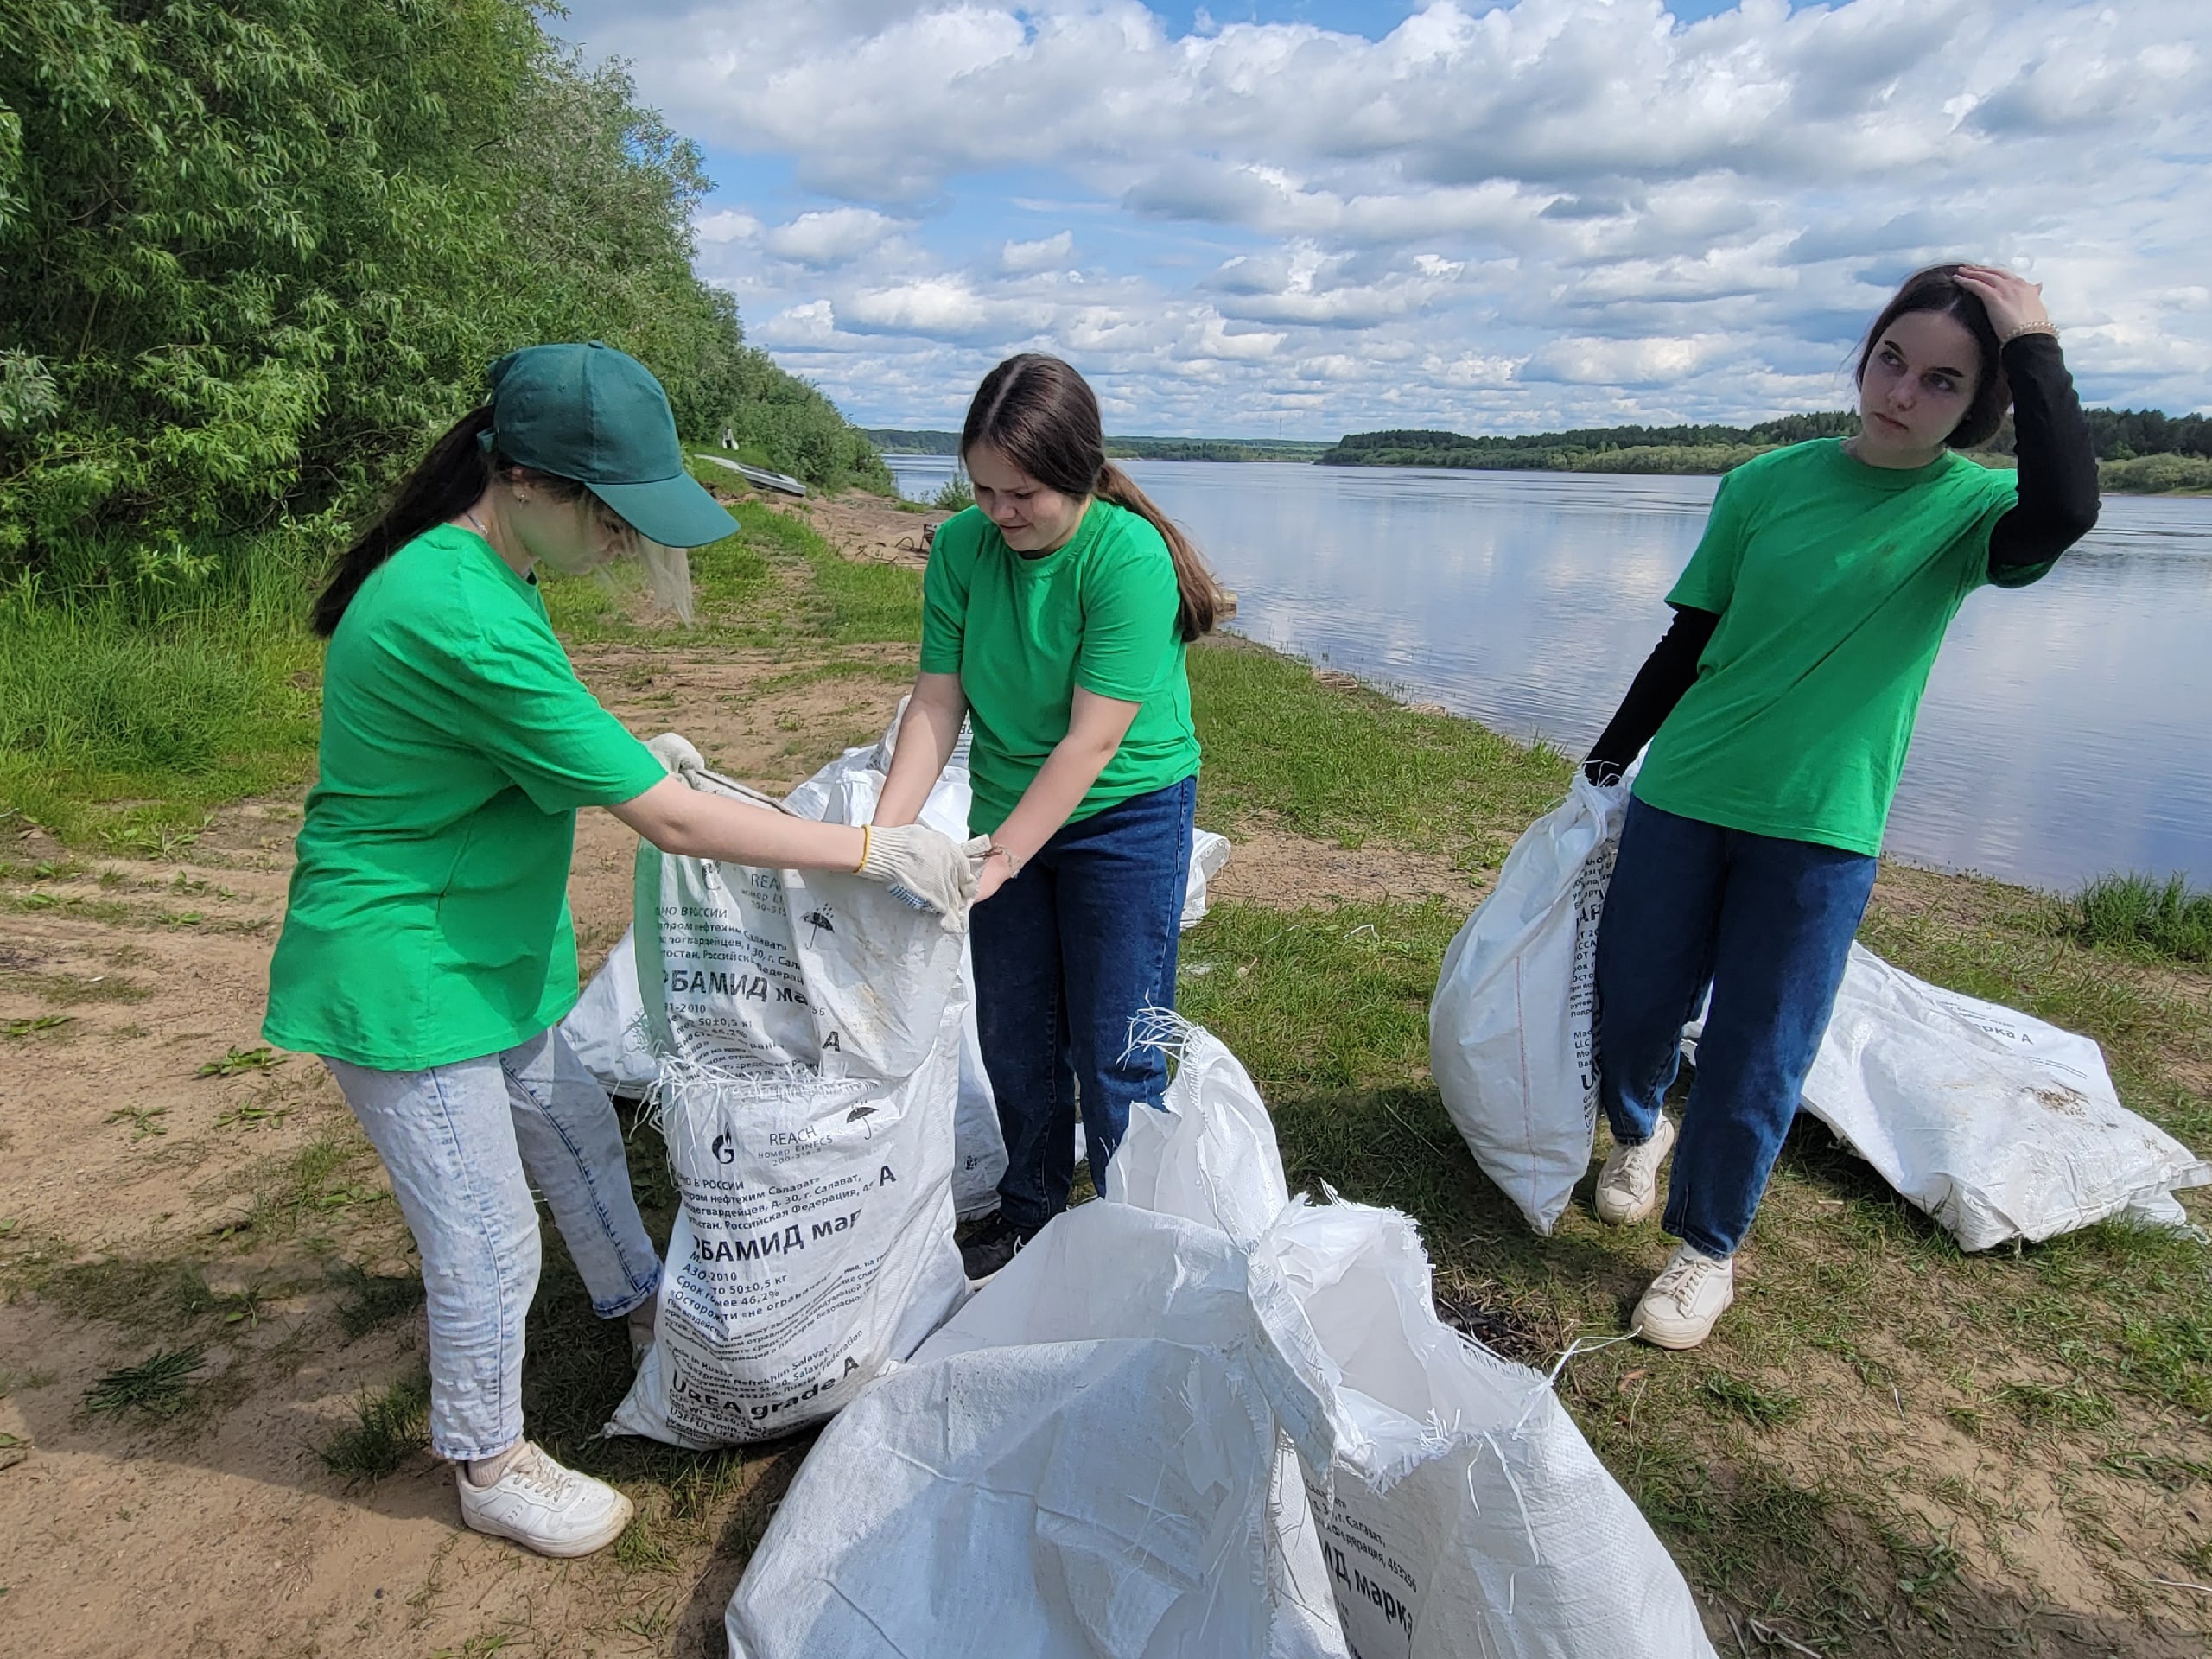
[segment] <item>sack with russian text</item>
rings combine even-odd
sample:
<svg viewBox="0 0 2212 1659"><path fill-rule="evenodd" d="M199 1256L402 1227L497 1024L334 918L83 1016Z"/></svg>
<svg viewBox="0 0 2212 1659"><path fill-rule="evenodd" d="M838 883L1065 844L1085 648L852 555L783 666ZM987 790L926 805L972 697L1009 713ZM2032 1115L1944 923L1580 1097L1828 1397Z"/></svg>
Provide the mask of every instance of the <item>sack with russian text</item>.
<svg viewBox="0 0 2212 1659"><path fill-rule="evenodd" d="M1508 855L1493 890L1475 910L1447 950L1430 1011L1430 1065L1442 1102L1482 1170L1516 1205L1536 1232L1548 1236L1589 1163L1594 1138L1598 1081L1595 1020L1595 955L1598 928L1629 798L1629 781L1597 786L1577 773L1568 800L1529 827Z"/></svg>
<svg viewBox="0 0 2212 1659"><path fill-rule="evenodd" d="M609 1428L698 1449L771 1437L834 1414L889 1363L905 1358L964 1298L966 1283L953 1237L953 1136L963 1021L962 941L874 883L849 874L754 868L664 855L641 844L637 864L635 950L645 1017L659 1068L654 1095L680 1200L659 1295L656 1340ZM710 773L690 773L694 787L750 795Z"/></svg>

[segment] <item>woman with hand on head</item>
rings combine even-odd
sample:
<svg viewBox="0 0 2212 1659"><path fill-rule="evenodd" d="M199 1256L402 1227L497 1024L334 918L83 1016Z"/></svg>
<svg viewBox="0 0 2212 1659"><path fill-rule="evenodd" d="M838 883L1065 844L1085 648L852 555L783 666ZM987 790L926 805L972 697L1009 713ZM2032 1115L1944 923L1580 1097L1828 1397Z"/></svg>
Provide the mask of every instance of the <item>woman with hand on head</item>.
<svg viewBox="0 0 2212 1659"><path fill-rule="evenodd" d="M1656 1208L1659 1164L1674 1149L1663 1228L1683 1242L1637 1306L1634 1324L1649 1342L1676 1350L1699 1344L1733 1299L1733 1255L1750 1225L1824 1032L1876 871L1876 855L1928 673L1952 617L1976 588L2032 583L2096 522L2099 485L2091 439L2037 285L1995 267L1944 264L1910 276L1877 318L1858 354L1861 429L1855 437L1806 442L1760 455L1723 480L1700 545L1667 600L1677 616L1585 765L1593 781L1612 781L1650 743L1633 789L1596 947L1600 1095L1615 1142L1597 1183L1597 1215L1612 1225L1640 1220ZM1712 995L1679 1136L1661 1105L1676 1072L1679 1040L1709 984ZM2009 403L2014 410L2018 474L1986 468L1957 453L1994 436Z"/></svg>
<svg viewBox="0 0 2212 1659"><path fill-rule="evenodd" d="M879 826L912 823L953 750L964 718L972 718L970 849L982 861L970 932L982 1051L996 1099L1008 1158L998 1213L963 1250L969 1277L987 1278L1067 1204L1079 1100L1092 1179L1100 1186L1134 1101L1159 1099L1167 1079L1159 1052L1130 1048L1131 1020L1146 1007L1172 1007L1199 760L1185 666L1185 646L1211 629L1223 595L1190 543L1120 468L1107 461L1096 396L1072 367L1052 357L1027 353L1004 361L983 379L966 415L960 450L977 503L938 527L926 573L921 665L874 821Z"/></svg>
<svg viewBox="0 0 2212 1659"><path fill-rule="evenodd" d="M457 1463L463 1521L552 1556L581 1555L613 1541L632 1512L620 1492L562 1466L524 1438L519 1389L524 1328L541 1263L532 1185L543 1193L601 1317L629 1319L633 1345L648 1338L661 1264L637 1214L612 1103L556 1030L577 996L577 963L566 891L577 808L601 804L665 852L757 865L855 871L901 887L958 924L973 882L957 846L927 829L868 832L791 817L688 788L601 707L576 677L548 621L536 570L580 574L650 540L683 548L728 536L735 523L687 473L665 396L642 364L595 342L528 347L492 366L492 398L441 437L346 556L313 610L327 652L319 781L308 797L263 1033L273 1044L322 1056L382 1160L421 1254L428 1302L433 1451Z"/></svg>

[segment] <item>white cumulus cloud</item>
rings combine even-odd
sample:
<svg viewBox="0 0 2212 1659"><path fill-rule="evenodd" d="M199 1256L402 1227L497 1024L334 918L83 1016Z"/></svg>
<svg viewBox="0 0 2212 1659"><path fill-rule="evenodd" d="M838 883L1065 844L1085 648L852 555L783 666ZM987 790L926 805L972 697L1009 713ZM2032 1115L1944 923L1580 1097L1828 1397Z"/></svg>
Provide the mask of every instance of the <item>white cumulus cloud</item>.
<svg viewBox="0 0 2212 1659"><path fill-rule="evenodd" d="M1685 25L1658 0L1431 0L1376 40L1294 22L1231 22L1180 35L1139 0L580 0L566 29L591 50L630 58L643 94L716 155L771 159L792 184L783 207L727 187L696 223L703 270L736 291L754 334L868 420L946 419L997 355L1032 346L1065 351L1147 430L1353 429L1370 421L1513 430L1592 420L1750 419L1847 398L1838 365L1891 285L1916 264L1948 256L2012 263L2042 282L2091 399L2190 410L2212 403L2212 6L2190 0L1844 0L1799 9L1764 0Z"/></svg>

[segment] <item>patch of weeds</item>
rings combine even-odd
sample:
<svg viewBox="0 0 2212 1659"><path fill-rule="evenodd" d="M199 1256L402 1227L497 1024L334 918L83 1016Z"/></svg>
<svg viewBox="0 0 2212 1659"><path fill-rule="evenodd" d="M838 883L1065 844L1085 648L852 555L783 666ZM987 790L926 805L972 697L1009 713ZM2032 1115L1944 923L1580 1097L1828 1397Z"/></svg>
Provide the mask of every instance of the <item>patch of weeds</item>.
<svg viewBox="0 0 2212 1659"><path fill-rule="evenodd" d="M1723 1372L1712 1372L1704 1378L1700 1389L1708 1402L1758 1427L1772 1427L1791 1421L1802 1412L1802 1397L1785 1390L1768 1389L1749 1380Z"/></svg>
<svg viewBox="0 0 2212 1659"><path fill-rule="evenodd" d="M285 1063L286 1057L276 1055L270 1046L261 1045L246 1050L232 1046L222 1058L202 1063L193 1074L196 1078L228 1077L251 1072L265 1072Z"/></svg>
<svg viewBox="0 0 2212 1659"><path fill-rule="evenodd" d="M207 1283L200 1263L174 1259L143 1260L124 1258L80 1263L57 1269L34 1286L41 1299L81 1319L101 1319L143 1331L172 1332L188 1329L217 1307L219 1299Z"/></svg>
<svg viewBox="0 0 2212 1659"><path fill-rule="evenodd" d="M2108 1453L2098 1459L2095 1466L2128 1478L2149 1482L2171 1492L2180 1492L2198 1483L2212 1481L2212 1467L2184 1459L2167 1455L2132 1452Z"/></svg>
<svg viewBox="0 0 2212 1659"><path fill-rule="evenodd" d="M52 1030L73 1022L76 1016L62 1014L45 1014L23 1018L10 1019L0 1025L0 1037L10 1039L22 1039L36 1033Z"/></svg>
<svg viewBox="0 0 2212 1659"><path fill-rule="evenodd" d="M2118 1414L2111 1402L2080 1384L2070 1382L2060 1384L2010 1383L1993 1390L1993 1400L2011 1408L2022 1423L2031 1430L2088 1429L2113 1422Z"/></svg>
<svg viewBox="0 0 2212 1659"><path fill-rule="evenodd" d="M216 1294L213 1306L225 1327L253 1329L257 1327L267 1311L265 1302L258 1287L249 1287L238 1291Z"/></svg>
<svg viewBox="0 0 2212 1659"><path fill-rule="evenodd" d="M508 1635L499 1633L481 1633L468 1637L458 1647L434 1650L430 1659L484 1659L507 1648L514 1638Z"/></svg>
<svg viewBox="0 0 2212 1659"><path fill-rule="evenodd" d="M616 1541L613 1558L626 1572L665 1573L677 1571L682 1560L660 1535L660 1529L648 1512L651 1506L641 1504L634 1518Z"/></svg>
<svg viewBox="0 0 2212 1659"><path fill-rule="evenodd" d="M16 974L8 976L11 986L38 996L43 1002L67 1007L89 1001L138 1001L151 995L149 987L122 976L96 976L86 977L59 973L55 974Z"/></svg>
<svg viewBox="0 0 2212 1659"><path fill-rule="evenodd" d="M215 1128L233 1127L242 1128L281 1126L289 1114L289 1107L272 1107L256 1102L245 1102L232 1107L218 1116Z"/></svg>
<svg viewBox="0 0 2212 1659"><path fill-rule="evenodd" d="M160 1351L139 1364L111 1371L90 1386L83 1397L84 1408L88 1413L121 1416L134 1414L161 1420L173 1419L187 1408L200 1386L199 1377L206 1364L205 1345L195 1344L178 1350Z"/></svg>
<svg viewBox="0 0 2212 1659"><path fill-rule="evenodd" d="M131 1140L134 1144L149 1136L167 1135L167 1127L161 1120L169 1109L165 1106L141 1107L124 1106L109 1114L104 1121L111 1125L128 1122L133 1128Z"/></svg>
<svg viewBox="0 0 2212 1659"><path fill-rule="evenodd" d="M2179 1313L2152 1316L2123 1315L2119 1333L2123 1375L2155 1395L2198 1416L2212 1413L2212 1319Z"/></svg>
<svg viewBox="0 0 2212 1659"><path fill-rule="evenodd" d="M51 1386L58 1380L57 1374L39 1368L23 1370L0 1370L0 1398L4 1398L16 1393L34 1391Z"/></svg>
<svg viewBox="0 0 2212 1659"><path fill-rule="evenodd" d="M2075 931L2084 942L2194 963L2212 962L2212 892L2191 892L2184 877L2177 874L2163 883L2148 875L2130 874L2107 876L2089 883L2075 897Z"/></svg>
<svg viewBox="0 0 2212 1659"><path fill-rule="evenodd" d="M335 1309L336 1319L347 1339L354 1339L406 1315L423 1302L426 1289L419 1274L372 1274L356 1263L344 1263L332 1274L334 1281L345 1287L345 1294Z"/></svg>
<svg viewBox="0 0 2212 1659"><path fill-rule="evenodd" d="M429 1378L424 1370L379 1390L364 1390L355 1401L356 1422L340 1430L317 1451L326 1468L351 1484L373 1482L394 1473L429 1445Z"/></svg>

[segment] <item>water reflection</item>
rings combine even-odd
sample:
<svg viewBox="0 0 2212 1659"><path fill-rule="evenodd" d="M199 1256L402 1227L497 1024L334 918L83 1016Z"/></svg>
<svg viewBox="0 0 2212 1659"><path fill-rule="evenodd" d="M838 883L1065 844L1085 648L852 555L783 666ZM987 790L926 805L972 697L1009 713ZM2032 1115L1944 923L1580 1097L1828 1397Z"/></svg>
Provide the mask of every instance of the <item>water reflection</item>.
<svg viewBox="0 0 2212 1659"><path fill-rule="evenodd" d="M1343 668L1525 738L1542 736L1577 753L1594 738L1668 620L1662 598L1697 541L1716 480L1320 468L1306 465L1125 462L1135 477L1191 531L1241 601L1236 627L1257 640ZM2107 869L2179 870L2212 886L2212 499L2119 497L2107 499L2100 529L2040 585L2015 593L1985 590L1970 599L1951 632L1931 681L1888 832L1888 850L1913 861L2061 889ZM926 496L950 474L950 459L898 458L906 493Z"/></svg>

